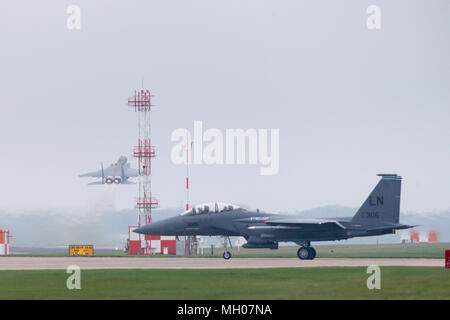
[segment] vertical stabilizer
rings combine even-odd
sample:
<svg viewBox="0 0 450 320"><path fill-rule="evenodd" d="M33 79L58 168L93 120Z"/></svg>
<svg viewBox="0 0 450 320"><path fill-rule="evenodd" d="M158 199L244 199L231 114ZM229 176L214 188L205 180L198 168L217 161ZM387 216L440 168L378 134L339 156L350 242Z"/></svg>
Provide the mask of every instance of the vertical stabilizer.
<svg viewBox="0 0 450 320"><path fill-rule="evenodd" d="M377 174L382 178L373 190L355 215L352 221L360 224L369 225L380 225L388 223L398 224L399 222L400 205L401 183L402 178L396 174Z"/></svg>

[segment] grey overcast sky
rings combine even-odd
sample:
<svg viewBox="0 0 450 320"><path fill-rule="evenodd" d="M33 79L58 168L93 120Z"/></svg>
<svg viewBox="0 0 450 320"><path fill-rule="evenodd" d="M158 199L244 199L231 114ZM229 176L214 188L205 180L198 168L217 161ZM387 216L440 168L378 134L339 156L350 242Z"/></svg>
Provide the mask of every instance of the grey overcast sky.
<svg viewBox="0 0 450 320"><path fill-rule="evenodd" d="M204 129L213 128L276 128L280 130L280 170L276 176L261 176L256 165L212 166L200 165L191 167L192 202L217 200L277 211L299 210L330 204L358 207L377 182L376 173L393 172L403 176L402 210L426 211L450 209L450 0L392 1L371 0L333 1L190 0L156 1L45 0L41 1L1 1L0 6L0 146L1 158L0 210L18 211L34 209L81 210L112 202L118 208L132 208L137 186L86 186L87 180L78 178L78 174L99 168L100 162L112 163L122 154L129 156L137 134L137 115L125 105L126 98L144 82L154 95L155 108L152 114L152 132L158 155L154 162L153 193L160 199L161 207L181 206L185 200L185 167L172 164L169 153L175 144L169 138L174 129L187 127L192 131L194 120L203 120ZM81 30L68 30L66 9L71 3L81 7ZM381 7L381 30L367 30L368 5Z"/></svg>

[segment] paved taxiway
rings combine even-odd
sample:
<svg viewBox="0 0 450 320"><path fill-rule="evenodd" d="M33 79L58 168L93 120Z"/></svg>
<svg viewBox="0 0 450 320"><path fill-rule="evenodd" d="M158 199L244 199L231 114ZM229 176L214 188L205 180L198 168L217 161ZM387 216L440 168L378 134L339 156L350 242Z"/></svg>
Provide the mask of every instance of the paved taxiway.
<svg viewBox="0 0 450 320"><path fill-rule="evenodd" d="M239 268L275 268L320 267L343 267L360 266L365 267L370 265L387 266L409 266L440 267L444 267L444 259L391 258L318 258L314 260L300 260L296 258L233 258L230 260L225 260L221 258L185 258L177 257L161 258L157 257L153 258L125 257L19 257L10 256L6 257L0 257L0 270L32 270L55 269L65 269L70 265L76 265L83 269L216 269Z"/></svg>

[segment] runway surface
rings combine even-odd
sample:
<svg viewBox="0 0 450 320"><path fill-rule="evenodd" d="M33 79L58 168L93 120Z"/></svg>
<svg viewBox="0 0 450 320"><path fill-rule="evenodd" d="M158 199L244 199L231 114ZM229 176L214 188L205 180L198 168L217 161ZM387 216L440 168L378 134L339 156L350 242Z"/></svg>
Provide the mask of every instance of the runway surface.
<svg viewBox="0 0 450 320"><path fill-rule="evenodd" d="M19 257L9 256L7 257L0 257L0 270L33 270L56 269L65 269L71 265L76 265L83 269L211 269L244 268L290 268L313 267L343 267L360 266L365 267L370 265L385 266L407 266L440 267L444 267L444 259L391 258L318 258L314 260L300 260L296 258L233 258L229 260L225 260L221 258L181 258L177 257L165 258L141 258L137 257L133 258L123 257Z"/></svg>

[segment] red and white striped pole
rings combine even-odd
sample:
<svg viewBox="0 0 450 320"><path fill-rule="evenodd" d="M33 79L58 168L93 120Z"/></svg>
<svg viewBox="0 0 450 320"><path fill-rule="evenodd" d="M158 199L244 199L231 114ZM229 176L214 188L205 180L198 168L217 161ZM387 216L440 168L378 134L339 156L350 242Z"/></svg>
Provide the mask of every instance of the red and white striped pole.
<svg viewBox="0 0 450 320"><path fill-rule="evenodd" d="M190 144L188 132L189 132L187 128L186 129L186 211L189 210L189 146ZM187 256L189 255L190 237L185 237L185 255Z"/></svg>
<svg viewBox="0 0 450 320"><path fill-rule="evenodd" d="M189 210L189 144L188 137L187 135L186 144L186 210ZM186 132L188 132L187 130L186 128Z"/></svg>

